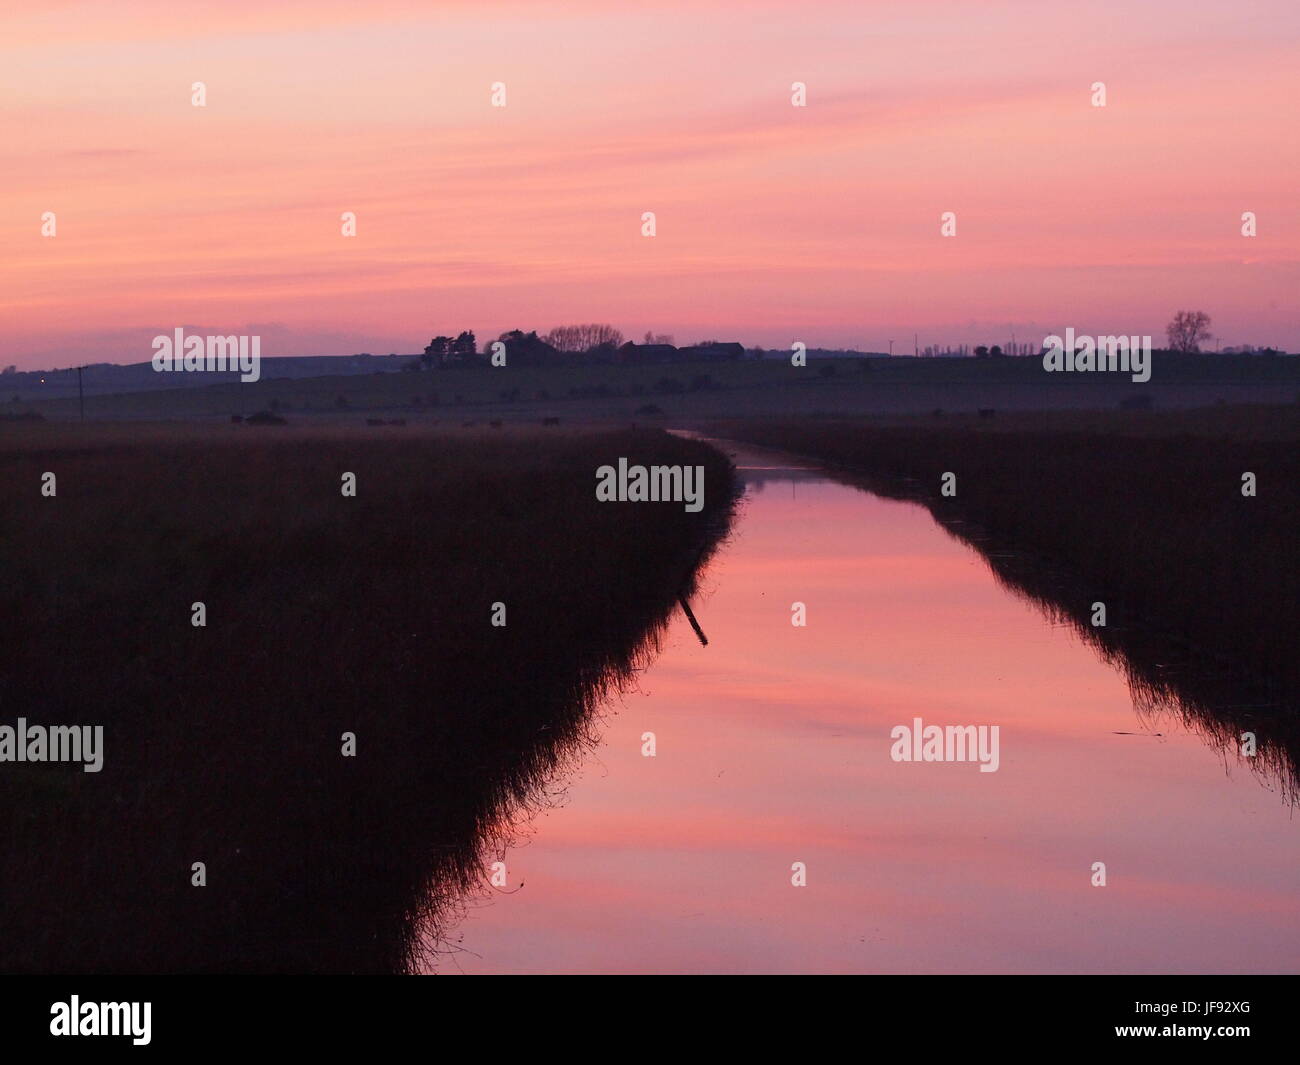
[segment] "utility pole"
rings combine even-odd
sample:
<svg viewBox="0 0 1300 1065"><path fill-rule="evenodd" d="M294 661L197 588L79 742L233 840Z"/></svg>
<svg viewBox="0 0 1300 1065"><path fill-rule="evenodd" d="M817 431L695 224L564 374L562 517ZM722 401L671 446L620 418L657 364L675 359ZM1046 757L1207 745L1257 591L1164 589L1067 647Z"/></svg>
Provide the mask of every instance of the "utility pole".
<svg viewBox="0 0 1300 1065"><path fill-rule="evenodd" d="M892 338L889 342L889 354L892 358L894 340Z"/></svg>
<svg viewBox="0 0 1300 1065"><path fill-rule="evenodd" d="M77 366L78 379L80 420L84 422L84 395L82 379L83 366Z"/></svg>
<svg viewBox="0 0 1300 1065"><path fill-rule="evenodd" d="M914 333L914 356L919 358L919 347L918 334Z"/></svg>

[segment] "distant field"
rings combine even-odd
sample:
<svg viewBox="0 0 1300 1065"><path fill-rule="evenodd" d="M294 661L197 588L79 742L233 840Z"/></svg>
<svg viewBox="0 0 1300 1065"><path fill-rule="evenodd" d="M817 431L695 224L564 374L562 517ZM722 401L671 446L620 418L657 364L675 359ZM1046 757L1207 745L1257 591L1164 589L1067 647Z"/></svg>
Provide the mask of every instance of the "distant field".
<svg viewBox="0 0 1300 1065"><path fill-rule="evenodd" d="M448 424L483 418L530 421L549 416L587 422L678 421L720 416L796 414L920 413L932 410L1114 408L1124 401L1147 395L1157 407L1186 407L1217 403L1291 403L1300 398L1300 357L1173 356L1156 353L1151 382L1139 385L1121 373L1047 374L1038 359L811 359L806 367L793 367L785 360L633 366L504 367L279 379L85 398L86 417L91 419L226 418L275 407L288 417L340 420L369 413ZM50 418L78 418L78 400L72 396L47 400L29 388L15 402L0 391L0 411L36 410Z"/></svg>

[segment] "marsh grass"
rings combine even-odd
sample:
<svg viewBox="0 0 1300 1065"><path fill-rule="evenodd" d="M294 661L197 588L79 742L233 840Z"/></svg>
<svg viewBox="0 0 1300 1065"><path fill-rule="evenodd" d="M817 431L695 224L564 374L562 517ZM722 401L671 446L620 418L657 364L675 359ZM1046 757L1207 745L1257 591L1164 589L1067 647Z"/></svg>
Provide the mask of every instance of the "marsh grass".
<svg viewBox="0 0 1300 1065"><path fill-rule="evenodd" d="M734 473L718 451L659 432L309 430L288 427L36 426L0 429L0 524L6 541L0 600L7 649L0 664L0 722L104 724L105 766L97 775L66 765L0 765L0 902L8 929L0 941L0 970L51 972L405 971L415 966L461 898L484 882L483 859L509 837L511 816L544 798L546 783L591 741L591 710L654 654L666 619L731 518ZM704 464L708 488L704 512L689 515L679 504L597 504L594 469L625 454L639 461ZM57 472L58 497L40 497L40 473ZM208 887L190 886L192 862L206 862ZM357 758L341 757L342 733L357 734ZM357 498L340 495L343 472L357 474ZM507 627L488 624L496 601L507 604ZM206 628L189 623L194 601L206 603Z"/></svg>

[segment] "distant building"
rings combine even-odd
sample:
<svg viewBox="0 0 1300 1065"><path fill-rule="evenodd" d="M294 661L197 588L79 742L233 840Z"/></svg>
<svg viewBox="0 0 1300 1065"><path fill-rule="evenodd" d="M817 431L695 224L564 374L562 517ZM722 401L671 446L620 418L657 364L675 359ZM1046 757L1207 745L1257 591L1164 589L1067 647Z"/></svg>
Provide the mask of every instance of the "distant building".
<svg viewBox="0 0 1300 1065"><path fill-rule="evenodd" d="M639 344L629 341L617 349L617 362L634 365L648 365L672 363L727 361L743 359L745 353L743 345L735 342L726 343L712 342L679 348L670 344Z"/></svg>
<svg viewBox="0 0 1300 1065"><path fill-rule="evenodd" d="M738 360L744 358L744 348L742 344L735 342L725 343L711 342L679 349L680 361L725 361Z"/></svg>

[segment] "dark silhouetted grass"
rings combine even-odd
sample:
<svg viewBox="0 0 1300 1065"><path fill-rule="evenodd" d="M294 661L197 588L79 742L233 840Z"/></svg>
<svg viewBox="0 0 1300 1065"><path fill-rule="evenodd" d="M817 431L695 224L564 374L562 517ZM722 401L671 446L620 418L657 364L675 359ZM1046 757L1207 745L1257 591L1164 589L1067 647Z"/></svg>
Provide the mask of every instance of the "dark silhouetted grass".
<svg viewBox="0 0 1300 1065"><path fill-rule="evenodd" d="M462 894L484 884L483 860L509 835L510 814L583 747L592 708L655 650L658 633L731 515L733 472L718 451L656 431L592 433L545 431L304 430L292 423L278 427L0 426L0 527L5 531L0 606L6 649L0 664L0 721L105 725L105 769L94 775L68 765L0 765L1 971L402 971L419 959L422 929L437 938ZM608 504L595 501L595 467L619 458L706 466L706 510L688 515L680 504ZM42 471L58 474L57 498L40 497ZM191 887L191 863L206 862L208 887ZM207 628L191 627L191 603L206 603ZM343 472L357 474L357 498L340 495ZM492 603L506 603L507 627L490 626ZM341 757L342 733L356 733L357 757Z"/></svg>

